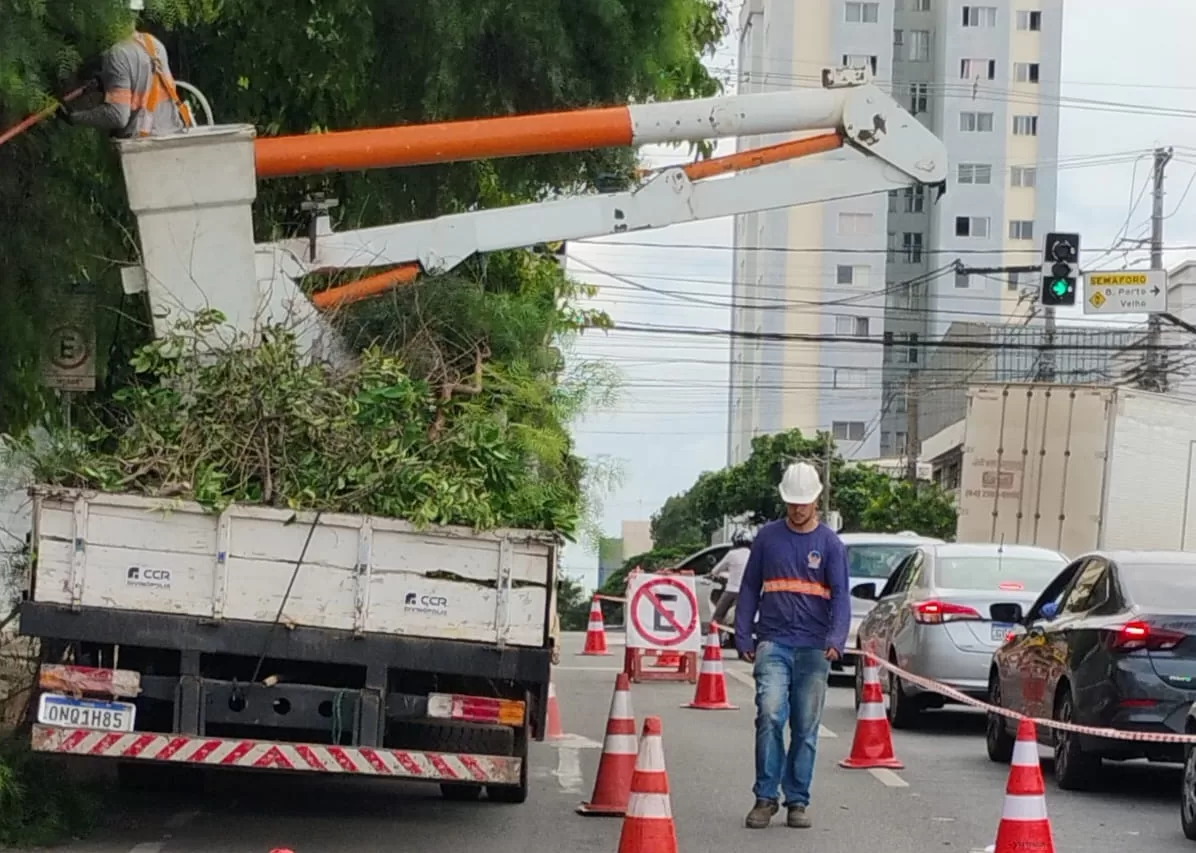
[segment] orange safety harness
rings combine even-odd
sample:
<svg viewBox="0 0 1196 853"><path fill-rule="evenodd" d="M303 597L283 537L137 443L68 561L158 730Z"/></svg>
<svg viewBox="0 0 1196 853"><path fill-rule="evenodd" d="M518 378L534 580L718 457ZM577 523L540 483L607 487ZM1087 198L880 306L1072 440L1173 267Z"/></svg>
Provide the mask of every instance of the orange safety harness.
<svg viewBox="0 0 1196 853"><path fill-rule="evenodd" d="M153 75L149 93L142 104L130 104L135 109L141 108L137 124L137 136L150 136L153 128L153 114L164 98L169 98L177 110L184 127L193 127L195 123L189 106L180 99L175 83L158 54L153 37L137 32L133 37L150 58Z"/></svg>

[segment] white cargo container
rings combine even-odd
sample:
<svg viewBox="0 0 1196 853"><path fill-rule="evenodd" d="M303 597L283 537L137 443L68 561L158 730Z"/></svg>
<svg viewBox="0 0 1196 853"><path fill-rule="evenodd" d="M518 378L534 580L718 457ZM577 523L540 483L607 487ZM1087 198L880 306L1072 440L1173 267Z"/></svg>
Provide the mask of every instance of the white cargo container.
<svg viewBox="0 0 1196 853"><path fill-rule="evenodd" d="M1123 388L1026 383L973 386L969 391L959 493L958 541L1032 544L1056 549L1070 556L1098 548L1196 550L1196 501L1192 500L1196 476L1196 400Z"/></svg>

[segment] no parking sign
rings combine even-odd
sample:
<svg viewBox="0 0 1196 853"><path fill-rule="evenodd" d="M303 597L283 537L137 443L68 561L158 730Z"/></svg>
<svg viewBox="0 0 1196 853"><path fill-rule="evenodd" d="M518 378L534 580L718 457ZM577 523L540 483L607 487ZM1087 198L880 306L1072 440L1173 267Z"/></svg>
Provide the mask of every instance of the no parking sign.
<svg viewBox="0 0 1196 853"><path fill-rule="evenodd" d="M659 575L636 573L629 578L627 587L626 644L628 648L683 652L700 651L702 640L699 621L699 609L695 578L691 575Z"/></svg>

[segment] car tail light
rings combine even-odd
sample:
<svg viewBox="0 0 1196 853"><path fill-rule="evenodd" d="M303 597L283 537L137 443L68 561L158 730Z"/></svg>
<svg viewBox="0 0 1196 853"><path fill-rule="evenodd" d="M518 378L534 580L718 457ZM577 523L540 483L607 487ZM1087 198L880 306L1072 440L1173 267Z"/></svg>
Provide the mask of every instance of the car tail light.
<svg viewBox="0 0 1196 853"><path fill-rule="evenodd" d="M454 694L433 693L428 695L427 716L436 719L445 719L519 727L523 725L526 717L526 705L523 701Z"/></svg>
<svg viewBox="0 0 1196 853"><path fill-rule="evenodd" d="M1119 651L1132 651L1144 649L1159 651L1172 650L1187 637L1184 633L1160 628L1143 621L1132 621L1120 627L1112 639L1112 649Z"/></svg>
<svg viewBox="0 0 1196 853"><path fill-rule="evenodd" d="M982 618L980 613L972 607L943 601L933 600L913 604L912 608L915 621L924 624L938 624L951 621L972 620L978 620Z"/></svg>

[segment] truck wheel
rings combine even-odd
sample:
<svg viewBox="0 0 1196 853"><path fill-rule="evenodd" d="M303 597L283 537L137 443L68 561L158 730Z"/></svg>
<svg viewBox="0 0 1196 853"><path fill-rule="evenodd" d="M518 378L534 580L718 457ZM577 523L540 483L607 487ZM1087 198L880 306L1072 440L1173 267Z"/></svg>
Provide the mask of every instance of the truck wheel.
<svg viewBox="0 0 1196 853"><path fill-rule="evenodd" d="M516 733L515 740L514 756L521 759L521 770L519 784L515 786L487 786L487 793L488 799L497 803L512 804L522 804L527 800L529 792L529 752L530 728L526 724L523 729Z"/></svg>
<svg viewBox="0 0 1196 853"><path fill-rule="evenodd" d="M471 802L475 801L479 798L482 791L482 785L447 783L441 783L440 788L443 798L450 801L461 802Z"/></svg>

